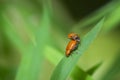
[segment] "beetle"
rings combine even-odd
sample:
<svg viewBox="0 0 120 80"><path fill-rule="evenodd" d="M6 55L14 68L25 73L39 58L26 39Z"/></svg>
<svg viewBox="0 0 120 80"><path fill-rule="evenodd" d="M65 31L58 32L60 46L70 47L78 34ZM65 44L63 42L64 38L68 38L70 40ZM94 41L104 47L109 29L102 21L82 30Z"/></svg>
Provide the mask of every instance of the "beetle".
<svg viewBox="0 0 120 80"><path fill-rule="evenodd" d="M80 41L80 37L77 35L79 34L72 33L68 34L68 37L71 41L70 40L66 48L66 57L69 57L71 55L72 51L76 50L78 47Z"/></svg>

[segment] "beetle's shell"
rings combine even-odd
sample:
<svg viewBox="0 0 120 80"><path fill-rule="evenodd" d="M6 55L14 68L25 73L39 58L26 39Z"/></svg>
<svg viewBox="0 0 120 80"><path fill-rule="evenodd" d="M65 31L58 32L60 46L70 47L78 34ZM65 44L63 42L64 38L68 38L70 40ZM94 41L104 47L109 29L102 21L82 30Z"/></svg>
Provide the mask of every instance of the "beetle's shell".
<svg viewBox="0 0 120 80"><path fill-rule="evenodd" d="M66 48L66 56L68 57L71 53L71 52L77 48L78 43L79 42L75 40L71 40L68 44Z"/></svg>

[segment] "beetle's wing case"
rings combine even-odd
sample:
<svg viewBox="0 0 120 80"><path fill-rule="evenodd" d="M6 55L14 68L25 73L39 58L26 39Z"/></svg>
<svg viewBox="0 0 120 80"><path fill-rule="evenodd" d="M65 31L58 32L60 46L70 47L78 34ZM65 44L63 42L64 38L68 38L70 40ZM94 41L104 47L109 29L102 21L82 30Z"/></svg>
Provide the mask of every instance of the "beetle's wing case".
<svg viewBox="0 0 120 80"><path fill-rule="evenodd" d="M71 40L68 44L66 48L66 56L69 56L73 50L75 50L77 46L77 41L75 40Z"/></svg>

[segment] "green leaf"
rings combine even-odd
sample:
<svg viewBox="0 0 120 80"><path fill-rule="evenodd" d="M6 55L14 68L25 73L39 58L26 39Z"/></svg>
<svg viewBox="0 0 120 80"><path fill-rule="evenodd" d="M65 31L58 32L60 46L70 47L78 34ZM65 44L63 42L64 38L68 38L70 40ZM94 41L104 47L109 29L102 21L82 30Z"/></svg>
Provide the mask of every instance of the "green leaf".
<svg viewBox="0 0 120 80"><path fill-rule="evenodd" d="M109 31L115 29L120 22L120 14L119 16L120 12L120 5L118 6L118 7L111 12L111 14L109 14L109 15L106 21L105 20L104 30L108 32ZM120 2L120 0L118 3L120 4Z"/></svg>
<svg viewBox="0 0 120 80"><path fill-rule="evenodd" d="M86 50L96 37L100 31L102 27L104 21L104 17L95 27L82 38L81 43L81 44L78 49L78 54L74 54L76 53L74 51L73 55L68 57L64 56L57 66L56 67L51 77L51 80L66 80L66 79L72 70L75 66L77 62L81 56Z"/></svg>
<svg viewBox="0 0 120 80"><path fill-rule="evenodd" d="M77 27L86 27L98 20L100 20L98 19L105 15L107 14L108 16L109 12L111 12L117 8L118 6L119 8L120 0L116 0L118 1L112 1L99 9L94 12L88 16L84 18L80 21L80 24L79 22ZM119 16L119 15L118 14L118 16Z"/></svg>
<svg viewBox="0 0 120 80"><path fill-rule="evenodd" d="M102 63L99 63L97 64L87 71L88 74L90 75L94 74L95 71L99 68Z"/></svg>
<svg viewBox="0 0 120 80"><path fill-rule="evenodd" d="M119 80L120 78L120 51L119 51L109 66L105 69L107 71L105 71L103 76L102 74L102 78L101 76L99 80Z"/></svg>
<svg viewBox="0 0 120 80"><path fill-rule="evenodd" d="M95 80L89 75L88 75L85 80Z"/></svg>
<svg viewBox="0 0 120 80"><path fill-rule="evenodd" d="M75 67L71 74L73 80L88 80L86 79L90 80L88 79L93 80L91 76L92 76L92 75L98 68L101 64L101 62L97 64L88 70L86 71L82 70L80 67L76 66Z"/></svg>
<svg viewBox="0 0 120 80"><path fill-rule="evenodd" d="M63 56L58 50L51 46L46 46L45 49L45 56L52 64L57 65L57 63L61 60ZM54 59L53 57L54 55ZM49 53L51 54L48 54Z"/></svg>
<svg viewBox="0 0 120 80"><path fill-rule="evenodd" d="M90 76L89 74L77 66L76 65L73 71L72 70L71 76L73 80L86 80L87 77Z"/></svg>
<svg viewBox="0 0 120 80"><path fill-rule="evenodd" d="M43 55L44 51L45 48L46 44L46 43L48 39L49 29L50 24L49 23L49 18L48 13L46 7L44 7L44 11L41 24L39 28L38 29L37 31L36 29L35 36L36 44L34 45L35 44L30 44L28 48L26 50L22 58L22 60L17 74L16 79L17 80L38 80L39 78L39 77L41 70L42 63L44 58L44 53ZM44 33L44 37L43 35Z"/></svg>
<svg viewBox="0 0 120 80"><path fill-rule="evenodd" d="M23 50L23 47L24 43L21 38L19 34L18 35L17 31L14 31L16 30L12 27L14 26L11 22L6 16L7 15L2 15L4 24L3 27L4 25L4 31L6 35L13 44L14 42L15 46L16 46L21 50Z"/></svg>

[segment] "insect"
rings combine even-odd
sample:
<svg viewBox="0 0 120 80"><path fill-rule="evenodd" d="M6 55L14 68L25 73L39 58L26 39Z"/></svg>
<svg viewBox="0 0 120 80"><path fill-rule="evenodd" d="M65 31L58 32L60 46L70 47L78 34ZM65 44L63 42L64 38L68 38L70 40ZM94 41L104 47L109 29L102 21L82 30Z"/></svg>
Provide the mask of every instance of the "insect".
<svg viewBox="0 0 120 80"><path fill-rule="evenodd" d="M78 47L79 41L80 43L80 39L78 35L79 34L71 33L69 35L68 33L68 38L71 40L68 44L66 48L66 56L69 57L69 55L70 55L72 51L76 50Z"/></svg>

